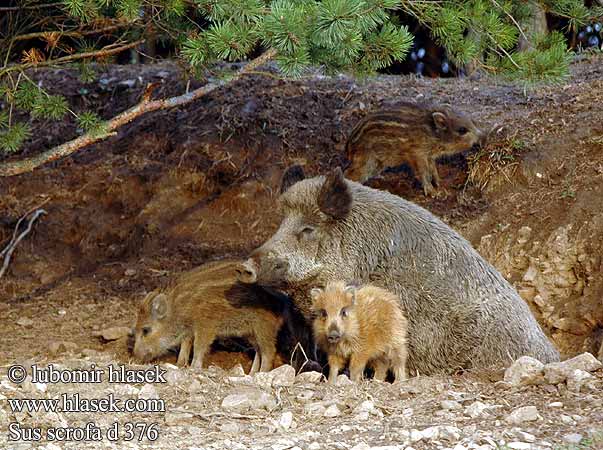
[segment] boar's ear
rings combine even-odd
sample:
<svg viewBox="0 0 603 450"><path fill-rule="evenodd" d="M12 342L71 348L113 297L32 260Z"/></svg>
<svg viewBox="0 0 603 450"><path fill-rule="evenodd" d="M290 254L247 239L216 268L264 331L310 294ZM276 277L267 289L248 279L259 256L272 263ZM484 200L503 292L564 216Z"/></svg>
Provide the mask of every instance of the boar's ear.
<svg viewBox="0 0 603 450"><path fill-rule="evenodd" d="M346 295L347 298L351 301L352 305L355 303L356 297L356 286L352 285L347 285L349 286L346 286L344 291Z"/></svg>
<svg viewBox="0 0 603 450"><path fill-rule="evenodd" d="M159 320L164 318L167 314L168 305L167 304L167 296L162 293L154 297L152 301L151 315L154 320Z"/></svg>
<svg viewBox="0 0 603 450"><path fill-rule="evenodd" d="M352 195L344 178L340 167L337 167L327 175L324 182L318 197L318 206L322 212L336 219L342 219L346 217L351 210L352 200Z"/></svg>
<svg viewBox="0 0 603 450"><path fill-rule="evenodd" d="M302 165L293 165L288 168L283 175L281 181L280 193L282 194L288 190L291 186L304 179L305 177L304 171Z"/></svg>
<svg viewBox="0 0 603 450"><path fill-rule="evenodd" d="M313 288L312 290L311 288L310 295L311 297L313 302L316 301L323 292L324 291L320 288Z"/></svg>
<svg viewBox="0 0 603 450"><path fill-rule="evenodd" d="M448 120L447 115L443 112L437 111L432 113L432 117L435 125L439 130L444 130L448 129Z"/></svg>

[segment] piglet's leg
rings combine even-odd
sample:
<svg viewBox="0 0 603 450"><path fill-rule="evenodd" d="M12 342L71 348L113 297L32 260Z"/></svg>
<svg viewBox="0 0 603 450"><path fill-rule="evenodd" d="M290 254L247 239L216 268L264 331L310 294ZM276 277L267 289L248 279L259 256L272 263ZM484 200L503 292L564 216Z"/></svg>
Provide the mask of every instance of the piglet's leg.
<svg viewBox="0 0 603 450"><path fill-rule="evenodd" d="M203 365L203 360L216 336L215 330L209 329L205 329L201 330L197 329L194 334L194 352L192 364L192 368L201 369Z"/></svg>
<svg viewBox="0 0 603 450"><path fill-rule="evenodd" d="M185 337L181 343L180 349L177 362L177 365L183 367L188 365L192 343L193 338L190 335Z"/></svg>
<svg viewBox="0 0 603 450"><path fill-rule="evenodd" d="M357 353L352 355L350 359L350 376L352 381L356 383L362 381L363 373L369 358L365 355L361 353Z"/></svg>
<svg viewBox="0 0 603 450"><path fill-rule="evenodd" d="M258 348L256 347L255 351L255 355L253 361L249 374L250 375L257 373L260 367L260 353Z"/></svg>
<svg viewBox="0 0 603 450"><path fill-rule="evenodd" d="M340 371L343 367L345 362L340 356L334 355L328 355L329 372L329 376L328 380L329 384L335 384Z"/></svg>
<svg viewBox="0 0 603 450"><path fill-rule="evenodd" d="M388 365L385 361L381 359L378 359L373 362L374 372L374 380L380 381L384 381L387 375Z"/></svg>
<svg viewBox="0 0 603 450"><path fill-rule="evenodd" d="M271 370L273 366L276 353L276 342L278 330L279 329L276 324L274 326L270 325L265 325L265 329L256 331L256 337L258 344L261 361L260 372L266 372Z"/></svg>

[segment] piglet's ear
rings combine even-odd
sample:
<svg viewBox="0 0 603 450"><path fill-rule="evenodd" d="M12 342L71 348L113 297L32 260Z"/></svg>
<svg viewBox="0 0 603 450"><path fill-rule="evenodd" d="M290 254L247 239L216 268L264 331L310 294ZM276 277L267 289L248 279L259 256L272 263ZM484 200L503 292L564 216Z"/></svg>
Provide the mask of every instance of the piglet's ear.
<svg viewBox="0 0 603 450"><path fill-rule="evenodd" d="M167 314L168 307L167 302L167 296L162 293L154 297L152 301L151 315L154 320L159 320L164 318Z"/></svg>
<svg viewBox="0 0 603 450"><path fill-rule="evenodd" d="M312 299L312 301L316 301L320 296L323 292L323 290L319 288L314 288L310 290L310 295Z"/></svg>
<svg viewBox="0 0 603 450"><path fill-rule="evenodd" d="M432 113L432 117L434 121L435 127L441 130L446 130L448 127L448 120L447 115L443 112L442 112L437 111Z"/></svg>
<svg viewBox="0 0 603 450"><path fill-rule="evenodd" d="M356 299L356 286L352 285L347 285L344 291L348 299L354 304Z"/></svg>
<svg viewBox="0 0 603 450"><path fill-rule="evenodd" d="M353 199L347 183L344 178L340 167L339 166L327 175L324 182L318 197L318 206L322 212L335 219L343 219L348 215L351 209Z"/></svg>
<svg viewBox="0 0 603 450"><path fill-rule="evenodd" d="M303 168L301 165L293 165L288 168L283 175L281 181L280 193L282 194L288 190L291 186L304 179L305 179L305 176Z"/></svg>

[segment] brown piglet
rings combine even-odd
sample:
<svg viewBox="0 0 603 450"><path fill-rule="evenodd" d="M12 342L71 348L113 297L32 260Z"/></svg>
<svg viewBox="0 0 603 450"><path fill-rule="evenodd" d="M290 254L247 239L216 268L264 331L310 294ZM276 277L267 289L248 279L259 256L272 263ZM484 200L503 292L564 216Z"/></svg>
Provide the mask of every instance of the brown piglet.
<svg viewBox="0 0 603 450"><path fill-rule="evenodd" d="M376 286L368 285L357 287L347 285L343 282L330 282L324 289L314 288L311 293L315 315L313 326L316 343L327 353L329 366L329 383L335 383L340 370L349 362L350 378L355 382L361 381L365 367L369 365L373 367L375 372L374 379L385 380L388 369L392 369L396 382L407 378L406 366L407 352L407 320L401 308L399 299L396 295Z"/></svg>
<svg viewBox="0 0 603 450"><path fill-rule="evenodd" d="M220 261L201 266L180 276L172 285L165 289L153 291L145 297L139 308L135 331L134 356L144 362L148 362L166 353L171 349L180 346L178 365L188 365L191 349L193 353L192 367L202 368L204 358L216 337L245 337L257 349L250 373L272 370L276 351L277 336L284 322L285 304L258 286L245 285L237 281L235 269L237 262L229 261Z"/></svg>

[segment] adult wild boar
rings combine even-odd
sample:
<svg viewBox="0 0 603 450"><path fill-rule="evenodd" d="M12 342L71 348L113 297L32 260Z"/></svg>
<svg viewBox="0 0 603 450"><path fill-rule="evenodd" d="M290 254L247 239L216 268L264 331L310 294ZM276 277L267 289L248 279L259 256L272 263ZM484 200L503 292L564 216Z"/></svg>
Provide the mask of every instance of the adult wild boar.
<svg viewBox="0 0 603 450"><path fill-rule="evenodd" d="M523 355L533 356L545 363L559 360L559 354L545 335L524 301L495 268L479 255L465 239L428 211L397 196L344 179L339 167L326 176L304 179L302 167L292 166L283 177L279 202L284 217L278 230L269 240L251 254L249 259L238 268L239 280L289 291L307 318L311 316L310 288L338 280L355 280L380 286L398 294L409 319L409 370L423 374L443 373L460 368L472 368L506 364Z"/></svg>

